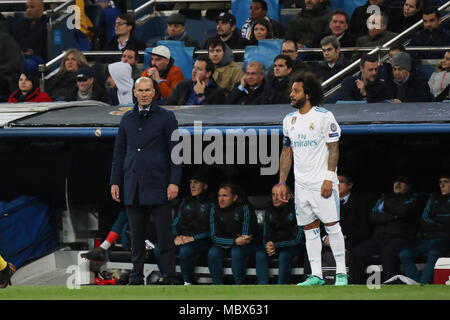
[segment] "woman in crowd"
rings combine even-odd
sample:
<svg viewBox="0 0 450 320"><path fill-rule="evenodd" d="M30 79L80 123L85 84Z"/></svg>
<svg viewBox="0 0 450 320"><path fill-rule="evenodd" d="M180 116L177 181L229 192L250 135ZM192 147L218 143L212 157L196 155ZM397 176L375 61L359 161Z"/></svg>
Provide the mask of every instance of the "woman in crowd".
<svg viewBox="0 0 450 320"><path fill-rule="evenodd" d="M49 97L47 93L40 91L39 82L39 76L37 73L29 72L25 72L20 75L18 82L18 90L14 91L10 96L8 101L9 103L28 102L52 102L53 100Z"/></svg>
<svg viewBox="0 0 450 320"><path fill-rule="evenodd" d="M250 40L249 44L252 45L257 45L259 40L266 39L270 39L274 38L273 33L273 28L271 24L267 19L263 18L256 20L252 28Z"/></svg>
<svg viewBox="0 0 450 320"><path fill-rule="evenodd" d="M70 49L66 51L66 52L62 60L62 62L58 72L46 83L46 90L54 101L64 101L65 96L76 86L76 72L79 68L84 67L89 67L89 64L86 59L82 52L77 49Z"/></svg>
<svg viewBox="0 0 450 320"><path fill-rule="evenodd" d="M436 66L435 72L431 76L428 82L430 89L435 101L439 102L445 100L450 99L450 50L447 50L443 58Z"/></svg>

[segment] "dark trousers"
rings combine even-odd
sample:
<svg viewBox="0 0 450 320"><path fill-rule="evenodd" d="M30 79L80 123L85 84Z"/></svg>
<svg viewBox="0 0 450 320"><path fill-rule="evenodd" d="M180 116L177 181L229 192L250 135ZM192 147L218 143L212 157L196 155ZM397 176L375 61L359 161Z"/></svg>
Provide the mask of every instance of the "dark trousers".
<svg viewBox="0 0 450 320"><path fill-rule="evenodd" d="M132 256L133 269L129 277L131 282L140 284L144 282L143 270L145 259L145 227L149 218L149 214L152 214L155 225L157 240L160 250L160 258L159 262L161 267L164 278L172 278L176 277L176 273L175 269L176 263L176 250L173 241L173 236L171 226L172 222L171 207L168 203L164 205L144 206L135 205L126 207L131 234Z"/></svg>
<svg viewBox="0 0 450 320"><path fill-rule="evenodd" d="M371 239L363 242L352 251L352 261L350 275L351 283L356 284L364 284L364 272L369 262L370 257L374 254L381 254L382 276L382 282L383 282L400 273L400 268L399 251L410 243L410 241L403 239L387 239L381 240L375 239Z"/></svg>

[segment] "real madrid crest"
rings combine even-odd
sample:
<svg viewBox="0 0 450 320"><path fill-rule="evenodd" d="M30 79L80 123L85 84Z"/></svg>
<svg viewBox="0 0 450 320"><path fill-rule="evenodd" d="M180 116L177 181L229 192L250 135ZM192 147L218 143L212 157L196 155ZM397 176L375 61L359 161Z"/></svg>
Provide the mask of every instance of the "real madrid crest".
<svg viewBox="0 0 450 320"><path fill-rule="evenodd" d="M295 115L293 118L292 116L291 123L292 125L296 123L296 121L297 117Z"/></svg>
<svg viewBox="0 0 450 320"><path fill-rule="evenodd" d="M314 130L315 127L313 122L311 122L309 126L310 131L311 130Z"/></svg>

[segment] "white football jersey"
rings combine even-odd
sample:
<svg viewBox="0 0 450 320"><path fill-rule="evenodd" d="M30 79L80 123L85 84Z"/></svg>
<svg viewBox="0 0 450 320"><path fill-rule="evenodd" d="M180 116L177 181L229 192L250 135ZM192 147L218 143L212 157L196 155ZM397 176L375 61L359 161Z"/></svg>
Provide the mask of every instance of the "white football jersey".
<svg viewBox="0 0 450 320"><path fill-rule="evenodd" d="M302 115L298 110L287 115L283 121L283 146L291 146L293 151L295 183L304 188L320 190L328 170L328 162L329 152L326 143L335 142L339 140L341 134L341 130L332 113L327 109L320 107L314 107L308 112ZM337 186L338 180L335 172L333 179L333 184Z"/></svg>

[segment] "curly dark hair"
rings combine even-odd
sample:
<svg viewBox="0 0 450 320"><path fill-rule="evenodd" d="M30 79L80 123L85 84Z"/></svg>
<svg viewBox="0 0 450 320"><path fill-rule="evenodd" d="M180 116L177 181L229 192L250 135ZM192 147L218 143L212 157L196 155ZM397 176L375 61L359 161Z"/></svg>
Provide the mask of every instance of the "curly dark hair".
<svg viewBox="0 0 450 320"><path fill-rule="evenodd" d="M310 72L299 72L295 77L293 81L296 82L303 82L303 87L304 93L309 96L309 99L312 106L316 106L322 103L324 95L320 80L316 76L316 75Z"/></svg>

